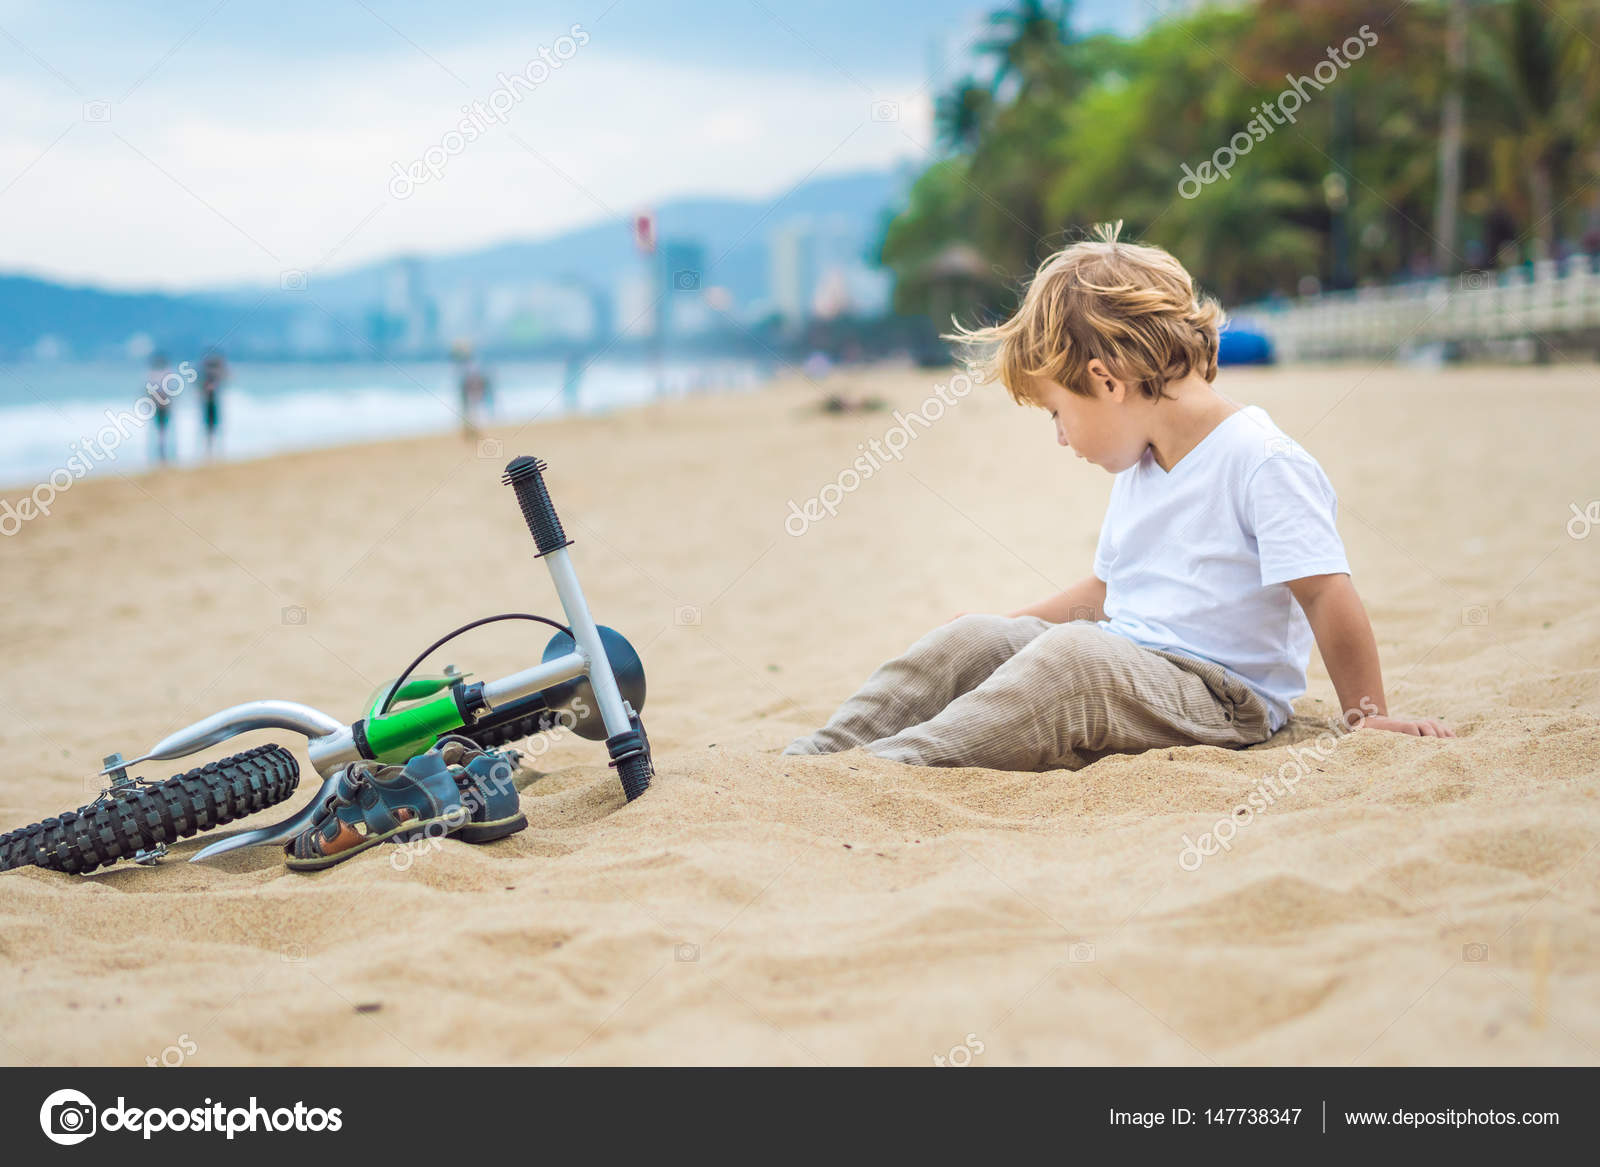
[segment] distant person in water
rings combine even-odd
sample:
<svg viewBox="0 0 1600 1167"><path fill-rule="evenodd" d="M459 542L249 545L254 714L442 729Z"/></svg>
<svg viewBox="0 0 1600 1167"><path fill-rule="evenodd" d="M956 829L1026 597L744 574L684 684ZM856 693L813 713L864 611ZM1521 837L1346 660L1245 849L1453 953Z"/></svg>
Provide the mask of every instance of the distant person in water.
<svg viewBox="0 0 1600 1167"><path fill-rule="evenodd" d="M213 349L207 352L202 361L200 378L202 418L206 455L208 459L214 456L220 429L220 391L229 374L227 362L220 350Z"/></svg>
<svg viewBox="0 0 1600 1167"><path fill-rule="evenodd" d="M156 407L153 416L153 460L164 466L172 460L172 450L169 443L172 406L168 388L166 383L170 373L169 363L165 353L155 352L150 356L148 377L145 387L145 393Z"/></svg>
<svg viewBox="0 0 1600 1167"><path fill-rule="evenodd" d="M477 438L480 416L487 418L492 408L492 397L490 380L475 357L471 345L465 342L457 342L452 352L458 368L463 434L469 438Z"/></svg>

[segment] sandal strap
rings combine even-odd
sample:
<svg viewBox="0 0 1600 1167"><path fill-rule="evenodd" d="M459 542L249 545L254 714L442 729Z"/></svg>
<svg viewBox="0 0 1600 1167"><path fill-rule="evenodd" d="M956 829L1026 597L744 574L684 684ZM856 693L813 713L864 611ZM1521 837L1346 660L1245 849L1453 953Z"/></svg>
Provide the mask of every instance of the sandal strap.
<svg viewBox="0 0 1600 1167"><path fill-rule="evenodd" d="M296 858L324 858L334 851L351 850L360 839L389 835L409 823L439 819L449 815L471 816L463 806L452 771L446 766L439 751L433 750L412 759L403 767L356 762L344 767L332 792L327 796L310 825L286 846L286 851Z"/></svg>
<svg viewBox="0 0 1600 1167"><path fill-rule="evenodd" d="M325 840L331 840L342 830L341 823L349 823L354 827L357 817L368 835L386 833L416 817L415 809L406 806L390 808L384 801L374 775L365 767L352 763L342 772L340 780L325 802L323 809L313 821L313 831L307 832Z"/></svg>

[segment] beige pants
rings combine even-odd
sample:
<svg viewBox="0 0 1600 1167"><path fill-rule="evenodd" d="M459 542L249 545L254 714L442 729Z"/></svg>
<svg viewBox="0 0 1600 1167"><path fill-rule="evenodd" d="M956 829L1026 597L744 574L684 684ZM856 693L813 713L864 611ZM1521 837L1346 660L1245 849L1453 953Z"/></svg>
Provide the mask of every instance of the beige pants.
<svg viewBox="0 0 1600 1167"><path fill-rule="evenodd" d="M1239 747L1263 741L1271 734L1265 703L1240 679L1218 665L1177 654L1144 649L1088 620L1055 625L1038 618L968 615L931 631L901 656L879 667L862 688L842 705L823 728L788 745L786 754L825 754L856 748L906 764L1022 770L1077 769L1106 754L1194 744Z"/></svg>

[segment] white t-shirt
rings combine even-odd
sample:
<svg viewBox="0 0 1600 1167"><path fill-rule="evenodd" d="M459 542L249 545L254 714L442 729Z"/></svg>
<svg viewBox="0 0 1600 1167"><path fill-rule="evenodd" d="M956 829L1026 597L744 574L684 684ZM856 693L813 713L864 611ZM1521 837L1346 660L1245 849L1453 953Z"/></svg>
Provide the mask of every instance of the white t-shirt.
<svg viewBox="0 0 1600 1167"><path fill-rule="evenodd" d="M1218 663L1244 680L1267 703L1274 732L1290 718L1292 701L1303 693L1313 632L1285 582L1313 575L1350 572L1335 522L1337 502L1334 490L1316 461L1275 425L1263 409L1251 405L1227 417L1168 472L1161 469L1148 449L1139 463L1116 476L1095 555L1094 573L1107 584L1107 629L1143 646L1181 653Z"/></svg>

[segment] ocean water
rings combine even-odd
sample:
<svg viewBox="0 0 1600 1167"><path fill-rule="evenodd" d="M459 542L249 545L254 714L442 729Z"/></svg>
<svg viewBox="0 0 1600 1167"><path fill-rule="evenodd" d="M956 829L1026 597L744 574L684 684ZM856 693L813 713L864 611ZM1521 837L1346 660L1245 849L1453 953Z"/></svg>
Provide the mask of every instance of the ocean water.
<svg viewBox="0 0 1600 1167"><path fill-rule="evenodd" d="M235 363L222 393L219 458L233 460L375 439L452 431L460 426L458 376L449 361L327 364ZM0 365L0 483L21 488L66 473L77 479L90 475L139 473L153 466L155 423L142 421L134 411L149 376L139 363L32 362ZM564 416L569 410L563 394L564 367L561 362L486 362L494 393L490 425ZM576 413L602 413L648 402L658 396L656 372L646 363L596 361L581 377ZM749 390L764 381L768 371L751 361L731 359L664 363L662 396ZM174 395L171 432L179 465L203 461L200 391L191 382Z"/></svg>

